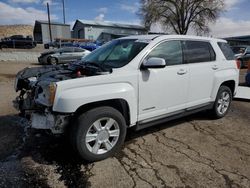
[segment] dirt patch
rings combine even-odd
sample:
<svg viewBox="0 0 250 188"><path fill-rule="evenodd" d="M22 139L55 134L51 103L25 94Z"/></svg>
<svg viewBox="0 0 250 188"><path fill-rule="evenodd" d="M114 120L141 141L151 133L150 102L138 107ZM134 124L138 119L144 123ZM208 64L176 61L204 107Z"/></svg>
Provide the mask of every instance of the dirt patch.
<svg viewBox="0 0 250 188"><path fill-rule="evenodd" d="M18 148L22 144L23 140L23 129L20 125L20 118L19 118L15 116L4 116L0 117L0 161L12 154L13 154L17 147Z"/></svg>

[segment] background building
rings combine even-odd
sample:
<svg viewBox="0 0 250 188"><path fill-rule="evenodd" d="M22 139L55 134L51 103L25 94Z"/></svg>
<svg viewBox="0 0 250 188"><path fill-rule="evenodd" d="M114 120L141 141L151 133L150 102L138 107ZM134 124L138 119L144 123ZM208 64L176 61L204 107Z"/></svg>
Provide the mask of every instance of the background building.
<svg viewBox="0 0 250 188"><path fill-rule="evenodd" d="M240 45L250 45L250 35L245 35L247 36L238 36L232 37L222 38L224 39L228 41L228 42L231 46Z"/></svg>
<svg viewBox="0 0 250 188"><path fill-rule="evenodd" d="M34 40L38 42L39 43L46 43L50 42L50 38L49 27L48 21L36 21L35 24L33 32ZM56 38L71 38L70 25L66 24L59 23L55 22L51 22L51 29L52 37L52 41Z"/></svg>
<svg viewBox="0 0 250 188"><path fill-rule="evenodd" d="M116 38L123 37L121 36L134 35L145 34L147 33L146 29L142 26L138 25L133 25L114 23L108 22L94 21L80 20L76 20L76 21L73 27L72 36L74 38L80 38L93 40L97 40L101 42L106 42Z"/></svg>

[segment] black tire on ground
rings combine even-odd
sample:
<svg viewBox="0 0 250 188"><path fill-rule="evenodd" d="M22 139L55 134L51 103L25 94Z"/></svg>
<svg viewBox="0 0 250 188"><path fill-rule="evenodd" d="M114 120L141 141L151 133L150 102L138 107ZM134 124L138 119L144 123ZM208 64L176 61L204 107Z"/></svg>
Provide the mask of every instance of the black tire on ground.
<svg viewBox="0 0 250 188"><path fill-rule="evenodd" d="M229 111L232 100L232 93L229 87L222 85L219 89L216 99L214 103L213 109L211 110L211 114L213 118L218 119L219 119L225 116L228 112ZM220 109L220 105L225 106L224 111L221 106L221 108Z"/></svg>
<svg viewBox="0 0 250 188"><path fill-rule="evenodd" d="M117 110L111 107L106 106L102 107L98 107L90 110L84 113L77 118L74 125L71 130L70 138L73 146L84 160L91 162L102 160L112 156L115 152L119 150L123 144L126 136L127 128L125 120L122 114ZM90 134L95 134L98 135L93 141L89 142L86 141L86 137L87 133ZM99 122L102 128L99 132L92 128L95 128L94 123ZM112 125L110 129L105 129L106 125L109 120L116 121ZM110 131L117 131L118 128L119 130L118 136L113 137L109 135ZM101 143L98 148L98 151L103 150L99 153L95 153L93 149L97 143ZM110 149L106 146L106 142L113 143L113 145ZM106 131L105 135L108 131L107 139L101 134ZM89 149L92 147L92 151ZM92 144L92 146L89 145Z"/></svg>
<svg viewBox="0 0 250 188"><path fill-rule="evenodd" d="M48 60L49 64L53 65L57 65L58 61L58 59L54 57L49 57Z"/></svg>
<svg viewBox="0 0 250 188"><path fill-rule="evenodd" d="M25 45L25 47L23 48L28 49L32 49L32 45Z"/></svg>
<svg viewBox="0 0 250 188"><path fill-rule="evenodd" d="M49 47L49 44L44 44L44 48L47 49L49 49L50 45Z"/></svg>
<svg viewBox="0 0 250 188"><path fill-rule="evenodd" d="M240 63L240 69L243 69L244 68L244 64L242 59L239 59Z"/></svg>
<svg viewBox="0 0 250 188"><path fill-rule="evenodd" d="M1 49L5 48L9 48L8 47L7 45L1 45Z"/></svg>

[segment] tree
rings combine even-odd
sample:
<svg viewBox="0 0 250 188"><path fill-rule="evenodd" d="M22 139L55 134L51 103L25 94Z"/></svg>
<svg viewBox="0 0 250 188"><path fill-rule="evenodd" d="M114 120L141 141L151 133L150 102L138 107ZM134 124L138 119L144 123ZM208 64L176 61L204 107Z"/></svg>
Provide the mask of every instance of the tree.
<svg viewBox="0 0 250 188"><path fill-rule="evenodd" d="M141 6L139 11L139 15L141 16L145 26L149 30L151 25L154 23L159 23L172 33L181 34L187 34L188 30L191 28L197 32L197 34L208 33L209 31L208 22L214 22L218 18L220 13L224 10L224 0L141 0Z"/></svg>

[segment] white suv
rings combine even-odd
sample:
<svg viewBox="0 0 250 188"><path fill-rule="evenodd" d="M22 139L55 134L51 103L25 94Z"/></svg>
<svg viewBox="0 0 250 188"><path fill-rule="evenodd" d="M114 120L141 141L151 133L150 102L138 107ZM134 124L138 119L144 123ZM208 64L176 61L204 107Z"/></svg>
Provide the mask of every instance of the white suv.
<svg viewBox="0 0 250 188"><path fill-rule="evenodd" d="M15 86L16 91L20 90L20 94L14 102L23 115L31 118L33 128L51 130L53 134L70 132L72 143L83 159L90 161L102 160L110 156L121 147L125 139L127 128L134 126L137 130L203 110L209 110L215 118L221 118L228 112L232 98L235 94L238 86L239 70L234 59L234 55L226 41L218 39L189 36L173 35L147 35L143 36L130 36L111 41L87 56L82 61L70 64L36 68L27 68L17 74Z"/></svg>

